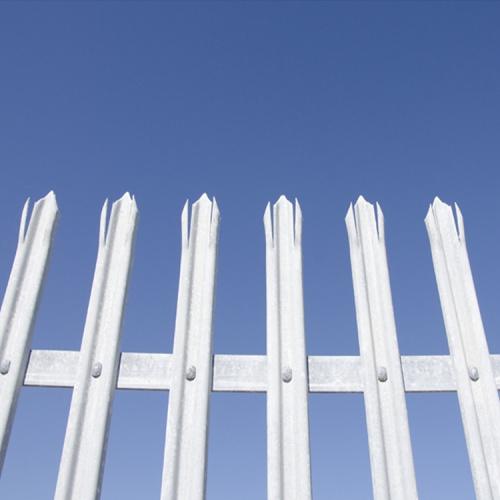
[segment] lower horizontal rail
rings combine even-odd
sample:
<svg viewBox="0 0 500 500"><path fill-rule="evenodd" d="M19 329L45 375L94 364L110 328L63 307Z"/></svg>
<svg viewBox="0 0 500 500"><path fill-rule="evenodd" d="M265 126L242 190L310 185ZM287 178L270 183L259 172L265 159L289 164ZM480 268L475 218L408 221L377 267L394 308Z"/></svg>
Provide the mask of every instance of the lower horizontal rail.
<svg viewBox="0 0 500 500"><path fill-rule="evenodd" d="M265 355L214 355L213 380L212 391L217 392L267 392L267 364ZM360 372L360 356L308 356L309 384L309 393L362 393L363 389ZM170 390L171 354L145 353L121 353L117 389L132 390L156 390L163 391ZM433 356L401 356L405 392L448 392L457 391L453 375L451 359L447 354ZM74 387L79 351L31 350L30 357L24 381L24 386L53 387ZM497 388L500 390L500 355L490 355Z"/></svg>

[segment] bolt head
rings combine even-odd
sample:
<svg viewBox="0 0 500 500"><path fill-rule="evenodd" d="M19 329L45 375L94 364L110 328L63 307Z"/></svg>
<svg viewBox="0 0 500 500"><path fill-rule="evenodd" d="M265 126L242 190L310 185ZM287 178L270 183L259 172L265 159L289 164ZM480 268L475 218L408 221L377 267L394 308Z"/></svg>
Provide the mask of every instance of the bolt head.
<svg viewBox="0 0 500 500"><path fill-rule="evenodd" d="M282 371L282 378L283 382L287 383L291 381L292 379L292 370L289 366L285 366Z"/></svg>
<svg viewBox="0 0 500 500"><path fill-rule="evenodd" d="M196 377L196 367L193 365L189 365L186 370L186 379L190 381L194 380Z"/></svg>
<svg viewBox="0 0 500 500"><path fill-rule="evenodd" d="M378 380L381 382L386 382L388 378L388 376L386 367L383 366L379 368L377 375Z"/></svg>
<svg viewBox="0 0 500 500"><path fill-rule="evenodd" d="M469 374L470 378L472 381L476 381L479 379L479 375L477 367L473 366L469 368Z"/></svg>
<svg viewBox="0 0 500 500"><path fill-rule="evenodd" d="M92 375L92 377L96 378L100 377L100 376L102 372L102 364L99 362L97 362L93 364L91 373Z"/></svg>
<svg viewBox="0 0 500 500"><path fill-rule="evenodd" d="M2 375L6 375L9 371L11 362L9 359L3 359L0 363L0 372Z"/></svg>

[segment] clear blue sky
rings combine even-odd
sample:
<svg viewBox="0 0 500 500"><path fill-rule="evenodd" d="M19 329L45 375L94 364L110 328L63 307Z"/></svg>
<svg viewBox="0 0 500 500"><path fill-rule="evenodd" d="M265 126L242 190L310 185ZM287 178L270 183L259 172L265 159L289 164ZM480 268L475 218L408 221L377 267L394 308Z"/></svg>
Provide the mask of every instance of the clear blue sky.
<svg viewBox="0 0 500 500"><path fill-rule="evenodd" d="M500 2L98 2L0 2L0 144L1 192L0 289L5 289L14 255L22 206L28 197L35 201L54 189L62 216L33 344L38 349L79 349L96 257L100 209L105 199L115 200L128 191L136 197L141 217L123 341L123 351L172 352L180 252L180 214L186 199L194 201L203 193L217 197L221 218L214 353L265 354L265 250L262 218L267 201L275 202L281 194L299 200L304 216L303 243L307 348L310 355L359 354L344 214L359 195L380 203L386 217L386 241L401 354L448 354L424 218L435 195L450 204L457 202L464 214L469 254L491 353L500 353L500 211L498 207L500 156ZM214 394L212 400L207 499L261 499L266 497L266 407L264 394ZM127 500L159 498L168 394L121 392L116 394L102 498ZM363 400L361 395L310 395L310 413L314 498L371 498L371 486ZM0 488L0 498L49 499L53 496L71 396L69 389L23 389ZM456 394L408 395L407 399L419 491L422 499L471 499L474 495Z"/></svg>

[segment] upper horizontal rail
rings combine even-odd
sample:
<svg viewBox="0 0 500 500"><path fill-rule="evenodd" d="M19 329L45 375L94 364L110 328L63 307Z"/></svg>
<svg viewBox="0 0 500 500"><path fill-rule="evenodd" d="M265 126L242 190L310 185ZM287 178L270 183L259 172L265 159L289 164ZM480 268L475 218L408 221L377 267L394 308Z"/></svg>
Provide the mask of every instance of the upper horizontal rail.
<svg viewBox="0 0 500 500"><path fill-rule="evenodd" d="M267 361L265 355L213 355L214 364L212 390L216 392L267 392ZM309 386L309 393L363 393L359 356L308 356ZM170 390L171 354L145 353L121 353L117 389L130 390ZM433 355L431 356L401 356L405 392L452 392L457 390L453 374L450 355ZM32 350L24 382L24 386L63 387L72 388L74 384L79 351ZM497 389L500 390L500 354L490 356Z"/></svg>

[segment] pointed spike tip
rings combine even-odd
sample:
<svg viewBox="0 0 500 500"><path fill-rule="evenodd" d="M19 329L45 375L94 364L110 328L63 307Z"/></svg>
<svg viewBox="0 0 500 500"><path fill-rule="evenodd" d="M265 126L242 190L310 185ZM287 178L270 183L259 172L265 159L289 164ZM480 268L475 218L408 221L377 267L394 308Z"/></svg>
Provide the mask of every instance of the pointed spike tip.
<svg viewBox="0 0 500 500"><path fill-rule="evenodd" d="M211 205L212 202L210 200L207 194L205 193L204 193L192 204L193 208L195 206L202 206Z"/></svg>
<svg viewBox="0 0 500 500"><path fill-rule="evenodd" d="M344 220L345 220L346 224L351 223L348 221L354 220L354 207L352 201L349 205L349 207Z"/></svg>
<svg viewBox="0 0 500 500"><path fill-rule="evenodd" d="M369 202L361 195L360 195L357 200L354 206L356 207L359 206L364 206L362 205L373 207L373 204Z"/></svg>
<svg viewBox="0 0 500 500"><path fill-rule="evenodd" d="M295 198L295 206L294 223L294 227L295 245L300 246L302 239L302 228L303 218L301 209L297 198Z"/></svg>
<svg viewBox="0 0 500 500"><path fill-rule="evenodd" d="M21 244L24 240L26 235L27 227L27 219L30 201L30 198L28 198L25 203L23 207L20 224L18 238L18 244Z"/></svg>
<svg viewBox="0 0 500 500"><path fill-rule="evenodd" d="M137 211L137 203L134 195L131 195L128 191L124 193L124 195L118 200L116 201L121 202L126 202L130 203Z"/></svg>
<svg viewBox="0 0 500 500"><path fill-rule="evenodd" d="M126 205L130 204L136 211L138 211L137 204L134 196L132 195L127 191L118 199L112 203L111 210L116 206ZM107 200L106 198L106 205L109 201L108 198Z"/></svg>
<svg viewBox="0 0 500 500"><path fill-rule="evenodd" d="M220 221L221 216L220 215L220 211L217 203L215 197L213 197L212 202L211 201L212 205L211 219L212 223Z"/></svg>
<svg viewBox="0 0 500 500"><path fill-rule="evenodd" d="M449 207L449 205L441 200L438 196L436 196L432 204L433 207Z"/></svg>
<svg viewBox="0 0 500 500"><path fill-rule="evenodd" d="M384 240L385 238L385 224L384 215L382 210L378 202L376 202L376 224L377 232L379 240Z"/></svg>
<svg viewBox="0 0 500 500"><path fill-rule="evenodd" d="M345 222L348 234L348 238L350 243L351 244L357 240L357 227L354 212L354 208L351 202L345 218Z"/></svg>
<svg viewBox="0 0 500 500"><path fill-rule="evenodd" d="M106 241L106 233L108 205L108 198L106 198L106 199L101 210L100 220L100 224L99 239L100 245L104 245Z"/></svg>
<svg viewBox="0 0 500 500"><path fill-rule="evenodd" d="M297 213L300 214L302 217L302 212L300 204L297 197L296 199L295 197L295 210L297 215Z"/></svg>
<svg viewBox="0 0 500 500"><path fill-rule="evenodd" d="M425 217L424 220L425 221L430 217L432 216L433 210L433 204L429 204L429 207Z"/></svg>
<svg viewBox="0 0 500 500"><path fill-rule="evenodd" d="M268 202L265 210L263 219L265 232L266 243L269 247L273 247L274 243L274 239L272 223L271 212L271 204L272 203Z"/></svg>
<svg viewBox="0 0 500 500"><path fill-rule="evenodd" d="M264 218L266 217L269 212L270 214L270 210L271 204L269 201L266 206L264 214Z"/></svg>
<svg viewBox="0 0 500 500"><path fill-rule="evenodd" d="M128 191L124 193L122 197L118 200L116 201L123 201L127 200L128 201L132 201L134 199L133 196L132 197Z"/></svg>
<svg viewBox="0 0 500 500"><path fill-rule="evenodd" d="M48 200L50 199L55 201L56 200L56 196L53 190L52 190L42 199L46 199Z"/></svg>
<svg viewBox="0 0 500 500"><path fill-rule="evenodd" d="M465 228L463 216L459 207L457 203L454 204L455 208L456 222L458 230L459 239L464 242L465 240Z"/></svg>
<svg viewBox="0 0 500 500"><path fill-rule="evenodd" d="M189 240L189 199L187 199L182 210L181 215L181 236L182 246L184 247L188 246Z"/></svg>

